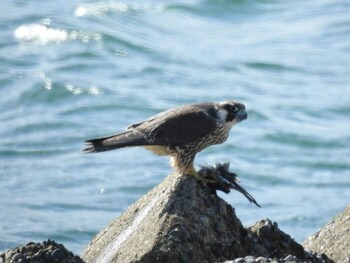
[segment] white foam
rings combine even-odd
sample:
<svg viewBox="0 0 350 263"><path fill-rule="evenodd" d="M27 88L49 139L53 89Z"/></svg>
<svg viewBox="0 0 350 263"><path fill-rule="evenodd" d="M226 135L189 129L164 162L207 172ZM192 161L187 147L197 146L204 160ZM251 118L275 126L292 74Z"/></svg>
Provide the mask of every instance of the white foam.
<svg viewBox="0 0 350 263"><path fill-rule="evenodd" d="M69 83L65 84L66 89L72 93L76 95L80 94L84 91L82 89L73 85Z"/></svg>
<svg viewBox="0 0 350 263"><path fill-rule="evenodd" d="M89 33L77 31L73 30L69 35L69 40L75 41L73 40L79 40L85 43L90 41L91 40L97 41L101 40L101 34L99 33Z"/></svg>
<svg viewBox="0 0 350 263"><path fill-rule="evenodd" d="M51 90L52 88L52 80L48 78L44 72L39 72L37 75L38 78L44 81L45 87L47 90Z"/></svg>
<svg viewBox="0 0 350 263"><path fill-rule="evenodd" d="M29 24L27 25L23 25L19 27L15 30L14 35L18 40L23 41L33 42L37 44L45 45L49 43L60 43L66 41L75 41L77 40L85 43L91 40L97 41L101 40L101 34L97 33L83 32L74 30L70 32L64 31L66 30L56 29L50 28L48 24L44 25L36 24Z"/></svg>
<svg viewBox="0 0 350 263"><path fill-rule="evenodd" d="M119 3L111 1L107 2L101 2L90 4L81 5L77 7L75 11L75 15L77 16L96 15L100 15L107 12L112 11L116 12L117 11L121 12L125 12L129 9L127 5L123 3Z"/></svg>
<svg viewBox="0 0 350 263"><path fill-rule="evenodd" d="M102 93L100 89L99 88L95 86L91 86L88 91L89 94L96 95L100 95Z"/></svg>
<svg viewBox="0 0 350 263"><path fill-rule="evenodd" d="M44 45L50 42L62 42L67 40L68 38L68 34L67 32L63 30L50 28L44 25L34 24L29 24L27 25L23 25L17 28L14 33L15 37L19 40L24 41L33 41Z"/></svg>
<svg viewBox="0 0 350 263"><path fill-rule="evenodd" d="M79 5L76 9L75 11L75 15L81 17L90 15L97 16L101 15L108 12L126 12L130 10L137 11L142 11L147 10L158 11L163 10L163 6L159 4L155 5L151 5L151 4L146 2L141 4L135 3L131 4L129 3L127 4L119 2L111 1L102 1L96 3Z"/></svg>

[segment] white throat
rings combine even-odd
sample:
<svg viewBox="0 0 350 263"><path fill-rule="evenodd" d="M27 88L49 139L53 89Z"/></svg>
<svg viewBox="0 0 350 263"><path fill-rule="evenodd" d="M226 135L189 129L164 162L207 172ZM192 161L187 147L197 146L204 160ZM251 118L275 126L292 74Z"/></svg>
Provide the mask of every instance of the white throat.
<svg viewBox="0 0 350 263"><path fill-rule="evenodd" d="M237 125L237 119L233 119L232 121L228 121L228 123L226 120L228 113L225 109L219 109L218 112L218 118L228 130L232 128L236 123Z"/></svg>

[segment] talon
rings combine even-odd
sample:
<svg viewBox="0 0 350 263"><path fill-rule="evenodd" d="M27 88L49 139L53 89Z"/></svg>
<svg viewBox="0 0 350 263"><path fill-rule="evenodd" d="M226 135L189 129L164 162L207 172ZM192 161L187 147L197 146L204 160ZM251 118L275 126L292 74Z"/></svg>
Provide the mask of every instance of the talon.
<svg viewBox="0 0 350 263"><path fill-rule="evenodd" d="M192 167L186 171L186 174L190 176L194 176L195 177L197 181L199 181L207 183L213 184L217 183L216 180L213 180L207 179L199 175L197 171Z"/></svg>

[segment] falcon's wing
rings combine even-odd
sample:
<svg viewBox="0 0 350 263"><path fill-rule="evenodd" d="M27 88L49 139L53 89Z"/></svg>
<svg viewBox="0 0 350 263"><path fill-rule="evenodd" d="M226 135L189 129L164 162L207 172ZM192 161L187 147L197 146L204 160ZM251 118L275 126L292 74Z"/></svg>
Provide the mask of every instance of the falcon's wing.
<svg viewBox="0 0 350 263"><path fill-rule="evenodd" d="M128 128L130 130L135 130L143 134L150 144L159 145L166 145L170 144L177 145L186 144L191 142L214 131L217 125L217 119L210 115L206 109L195 106L186 106L171 110L161 113L146 121L133 125Z"/></svg>

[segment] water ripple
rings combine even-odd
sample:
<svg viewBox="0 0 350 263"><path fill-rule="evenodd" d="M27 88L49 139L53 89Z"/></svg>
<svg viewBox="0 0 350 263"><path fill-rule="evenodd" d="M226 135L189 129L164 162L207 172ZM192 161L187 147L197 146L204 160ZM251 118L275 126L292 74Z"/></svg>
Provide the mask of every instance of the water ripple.
<svg viewBox="0 0 350 263"><path fill-rule="evenodd" d="M221 161L231 162L231 167L265 209L251 213L251 206L239 200L234 192L223 197L232 204L245 224L251 224L267 215L280 223L282 228L300 242L318 229L350 200L350 191L344 191L349 184L350 76L350 33L349 4L344 0L302 1L228 0L106 1L41 2L39 9L35 1L3 1L0 32L0 122L0 175L3 187L0 193L0 211L5 209L8 213L0 213L0 251L22 243L24 238L40 240L55 237L77 252L87 244L94 234L138 198L163 179L170 171L167 160L152 155L142 149L131 148L94 155L82 155L80 151L85 139L116 133L133 123L144 120L161 111L184 104L202 101L240 100L247 105L249 116L248 120L234 127L226 143L208 148L196 156L196 165Z"/></svg>
<svg viewBox="0 0 350 263"><path fill-rule="evenodd" d="M19 41L30 42L41 45L45 45L51 43L59 43L67 41L75 41L77 40L82 42L97 41L101 41L101 35L98 33L89 33L76 31L74 30L69 32L65 30L51 28L45 25L35 24L26 24L28 25L23 25L17 28L14 33L15 38L19 40Z"/></svg>

